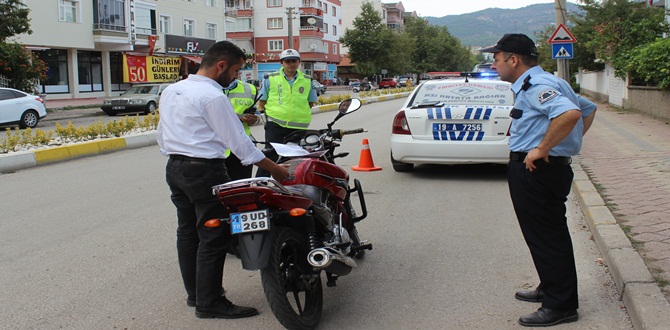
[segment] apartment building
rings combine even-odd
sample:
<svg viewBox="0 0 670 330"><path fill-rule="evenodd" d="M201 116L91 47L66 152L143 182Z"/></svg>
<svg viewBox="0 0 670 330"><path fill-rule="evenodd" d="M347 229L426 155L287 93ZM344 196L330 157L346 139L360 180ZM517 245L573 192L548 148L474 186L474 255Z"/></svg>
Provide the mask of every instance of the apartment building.
<svg viewBox="0 0 670 330"><path fill-rule="evenodd" d="M242 71L242 80L262 80L265 75L280 69L279 55L283 50L291 48L298 50L302 58L301 71L315 79L322 81L328 80L334 77L341 57L339 38L343 35L341 0L226 0L227 14L226 39L234 43L252 55L252 61Z"/></svg>
<svg viewBox="0 0 670 330"><path fill-rule="evenodd" d="M246 51L250 59L243 69L243 79L248 80L261 80L264 75L280 68L279 55L283 50L292 47L302 54L302 71L316 79L323 80L332 78L340 61L340 45L338 41L343 32L340 0L23 0L30 10L32 34L18 36L18 41L48 64L47 78L37 87L51 99L103 97L117 95L134 83L176 81L186 74L195 72L205 50L217 41L228 39ZM289 22L289 8L292 18Z"/></svg>

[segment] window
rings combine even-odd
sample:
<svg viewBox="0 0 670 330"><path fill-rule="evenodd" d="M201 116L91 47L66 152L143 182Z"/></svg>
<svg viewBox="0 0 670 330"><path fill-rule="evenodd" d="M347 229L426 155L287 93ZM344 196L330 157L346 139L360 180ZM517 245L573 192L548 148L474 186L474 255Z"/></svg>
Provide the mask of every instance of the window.
<svg viewBox="0 0 670 330"><path fill-rule="evenodd" d="M335 36L337 36L337 26L335 25L333 25L332 34Z"/></svg>
<svg viewBox="0 0 670 330"><path fill-rule="evenodd" d="M93 2L94 9L93 13L94 29L126 32L126 21L125 0L94 0ZM145 12L143 15L145 19L151 19L151 13ZM151 29L151 21L147 22L147 27Z"/></svg>
<svg viewBox="0 0 670 330"><path fill-rule="evenodd" d="M282 18L268 18L268 29L282 29L283 27L283 22Z"/></svg>
<svg viewBox="0 0 670 330"><path fill-rule="evenodd" d="M68 22L80 22L80 0L59 0L59 21Z"/></svg>
<svg viewBox="0 0 670 330"><path fill-rule="evenodd" d="M159 28L160 28L159 32L167 34L170 34L171 32L171 17L161 15L159 18L160 23Z"/></svg>
<svg viewBox="0 0 670 330"><path fill-rule="evenodd" d="M134 16L136 24L136 33L144 35L155 35L156 31L155 10L136 6Z"/></svg>
<svg viewBox="0 0 670 330"><path fill-rule="evenodd" d="M283 44L283 40L269 40L268 43L268 50L271 51L282 51L284 48Z"/></svg>
<svg viewBox="0 0 670 330"><path fill-rule="evenodd" d="M244 0L244 5L243 9L251 9L252 7L251 0Z"/></svg>
<svg viewBox="0 0 670 330"><path fill-rule="evenodd" d="M204 0L205 2L205 6L210 7L216 7L216 0Z"/></svg>
<svg viewBox="0 0 670 330"><path fill-rule="evenodd" d="M267 0L267 7L283 7L282 0Z"/></svg>
<svg viewBox="0 0 670 330"><path fill-rule="evenodd" d="M338 54L338 44L333 44L332 51L333 54L336 55Z"/></svg>
<svg viewBox="0 0 670 330"><path fill-rule="evenodd" d="M215 40L219 39L217 37L217 24L209 23L207 23L206 26L206 38Z"/></svg>
<svg viewBox="0 0 670 330"><path fill-rule="evenodd" d="M102 79L102 67L101 52L85 51L77 51L78 69L78 87L79 92L88 92L101 91L103 90Z"/></svg>
<svg viewBox="0 0 670 330"><path fill-rule="evenodd" d="M229 32L245 32L254 31L251 27L251 19L250 17L246 18L239 18L239 16L235 22L226 22L226 31Z"/></svg>
<svg viewBox="0 0 670 330"><path fill-rule="evenodd" d="M332 7L332 16L335 17L337 16L337 7L333 6Z"/></svg>
<svg viewBox="0 0 670 330"><path fill-rule="evenodd" d="M46 78L40 80L38 87L41 93L70 93L68 82L68 69L67 50L49 49L50 50L34 51L34 53L43 61L44 61L47 67Z"/></svg>
<svg viewBox="0 0 670 330"><path fill-rule="evenodd" d="M323 27L323 31L324 33L328 33L328 24L324 24Z"/></svg>
<svg viewBox="0 0 670 330"><path fill-rule="evenodd" d="M194 36L195 22L194 20L186 19L184 19L184 36Z"/></svg>
<svg viewBox="0 0 670 330"><path fill-rule="evenodd" d="M110 52L110 81L111 91L124 91L132 85L123 81L123 53L119 52Z"/></svg>
<svg viewBox="0 0 670 330"><path fill-rule="evenodd" d="M326 15L328 12L328 5L324 3L323 6L323 10Z"/></svg>

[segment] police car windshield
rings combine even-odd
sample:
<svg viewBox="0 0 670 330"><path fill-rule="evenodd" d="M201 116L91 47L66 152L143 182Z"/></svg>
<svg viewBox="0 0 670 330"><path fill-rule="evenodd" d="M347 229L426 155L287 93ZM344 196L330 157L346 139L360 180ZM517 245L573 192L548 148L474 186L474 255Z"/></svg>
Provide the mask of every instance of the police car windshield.
<svg viewBox="0 0 670 330"><path fill-rule="evenodd" d="M446 80L433 81L426 83L419 87L409 107L425 107L424 104L434 104L443 103L447 105L491 105L512 106L514 102L510 84L506 82L493 80L474 80L472 79L468 82L462 79L444 79Z"/></svg>

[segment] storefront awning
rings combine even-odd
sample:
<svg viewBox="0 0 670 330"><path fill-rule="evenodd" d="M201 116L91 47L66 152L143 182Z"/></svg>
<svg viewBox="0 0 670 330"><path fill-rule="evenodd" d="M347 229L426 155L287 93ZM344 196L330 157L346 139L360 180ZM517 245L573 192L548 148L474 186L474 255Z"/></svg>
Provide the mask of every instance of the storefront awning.
<svg viewBox="0 0 670 330"><path fill-rule="evenodd" d="M197 56L193 56L183 55L181 57L188 60L192 61L199 64L201 63L202 57Z"/></svg>

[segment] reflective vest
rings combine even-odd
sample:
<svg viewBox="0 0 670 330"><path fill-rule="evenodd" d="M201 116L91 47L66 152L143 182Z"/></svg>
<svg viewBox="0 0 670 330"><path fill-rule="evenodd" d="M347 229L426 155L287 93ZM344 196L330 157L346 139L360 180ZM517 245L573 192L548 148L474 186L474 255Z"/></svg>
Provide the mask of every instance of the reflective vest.
<svg viewBox="0 0 670 330"><path fill-rule="evenodd" d="M268 97L265 109L268 120L272 121L283 127L297 129L307 129L311 121L312 114L308 99L311 89L312 79L306 77L299 70L292 87L283 75L283 68L278 72L273 73L268 76L269 82Z"/></svg>
<svg viewBox="0 0 670 330"><path fill-rule="evenodd" d="M237 81L236 87L230 90L223 92L226 93L232 104L235 112L241 116L244 112L244 111L253 105L255 100L256 94L256 87L250 84L241 81ZM250 128L247 123L243 122L242 123L246 133L249 137L251 134ZM229 148L225 154L227 158L231 152Z"/></svg>

